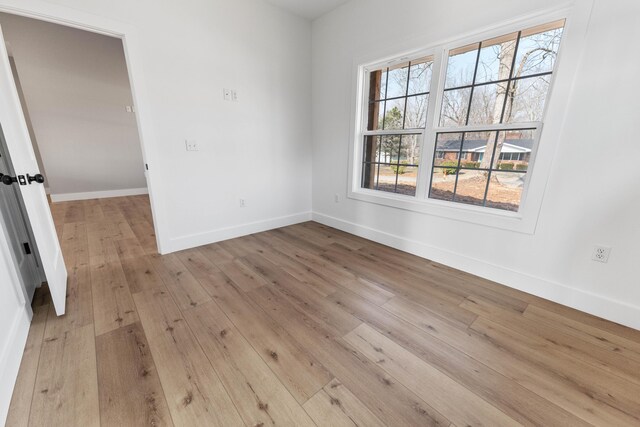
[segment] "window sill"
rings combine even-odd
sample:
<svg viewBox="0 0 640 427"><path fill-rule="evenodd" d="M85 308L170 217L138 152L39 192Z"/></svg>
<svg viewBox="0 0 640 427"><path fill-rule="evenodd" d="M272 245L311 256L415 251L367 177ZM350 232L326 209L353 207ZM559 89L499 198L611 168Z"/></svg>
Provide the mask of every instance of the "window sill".
<svg viewBox="0 0 640 427"><path fill-rule="evenodd" d="M348 193L348 198L356 200L429 215L501 229L527 234L533 234L535 230L536 218L530 221L531 215L523 215L524 206L518 213L489 208L480 207L430 199L422 199L414 197L389 193L383 193L378 191L359 188Z"/></svg>

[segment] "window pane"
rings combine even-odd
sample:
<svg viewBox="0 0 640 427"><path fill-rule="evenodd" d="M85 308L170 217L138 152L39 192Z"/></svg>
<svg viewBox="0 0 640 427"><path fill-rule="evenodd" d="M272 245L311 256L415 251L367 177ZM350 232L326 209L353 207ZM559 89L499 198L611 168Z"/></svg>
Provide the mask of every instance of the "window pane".
<svg viewBox="0 0 640 427"><path fill-rule="evenodd" d="M516 66L514 77L517 77L552 71L557 57L564 26L564 20L562 20L529 29L522 32L516 57Z"/></svg>
<svg viewBox="0 0 640 427"><path fill-rule="evenodd" d="M408 93L409 95L429 92L431 82L433 61L430 56L429 58L424 58L414 61L411 63L409 79L409 89Z"/></svg>
<svg viewBox="0 0 640 427"><path fill-rule="evenodd" d="M379 162L381 137L379 136L365 136L364 142L363 157L363 162Z"/></svg>
<svg viewBox="0 0 640 427"><path fill-rule="evenodd" d="M398 170L398 184L396 190L397 193L411 196L415 196L416 192L418 169L417 167L413 167L401 165L394 168Z"/></svg>
<svg viewBox="0 0 640 427"><path fill-rule="evenodd" d="M377 101L369 104L368 117L368 121L367 130L377 130L382 129L382 123L383 125L385 102L383 101L379 102Z"/></svg>
<svg viewBox="0 0 640 427"><path fill-rule="evenodd" d="M486 155L488 143L495 139L495 132L467 132L465 136L463 144L461 162L460 166L465 168L482 169L489 169L491 164L491 157L492 153L491 148Z"/></svg>
<svg viewBox="0 0 640 427"><path fill-rule="evenodd" d="M404 117L405 102L405 98L401 98L393 100L386 101L386 109L383 126L385 130L391 129L394 130L403 129Z"/></svg>
<svg viewBox="0 0 640 427"><path fill-rule="evenodd" d="M490 181L487 196L486 206L488 207L512 211L518 211L522 195L526 173L510 172L493 172Z"/></svg>
<svg viewBox="0 0 640 427"><path fill-rule="evenodd" d="M454 201L467 204L476 205L483 205L488 175L489 171L460 170L458 176L458 180L455 194Z"/></svg>
<svg viewBox="0 0 640 427"><path fill-rule="evenodd" d="M466 123L471 92L471 88L464 88L466 89L450 90L444 91L440 121L440 126L446 127L455 126L464 126Z"/></svg>
<svg viewBox="0 0 640 427"><path fill-rule="evenodd" d="M390 135L381 137L381 154L378 162L385 163L398 163L398 152L399 152L401 136L399 135Z"/></svg>
<svg viewBox="0 0 640 427"><path fill-rule="evenodd" d="M379 164L364 163L363 165L362 188L375 189L377 188Z"/></svg>
<svg viewBox="0 0 640 427"><path fill-rule="evenodd" d="M370 72L370 84L369 101L384 99L385 98L386 90L387 74L386 69L382 70L378 70Z"/></svg>
<svg viewBox="0 0 640 427"><path fill-rule="evenodd" d="M499 133L498 137L494 162L492 169L507 170L526 171L527 170L533 147L534 139L534 130L519 130L503 132Z"/></svg>
<svg viewBox="0 0 640 427"><path fill-rule="evenodd" d="M484 41L481 48L480 53L476 78L475 83L481 83L509 79L515 53L516 42L518 33L513 33L507 35Z"/></svg>
<svg viewBox="0 0 640 427"><path fill-rule="evenodd" d="M388 74L387 92L386 99L397 97L406 96L408 76L409 68L408 63L403 63L389 69Z"/></svg>
<svg viewBox="0 0 640 427"><path fill-rule="evenodd" d="M432 174L431 185L429 197L434 199L452 201L454 192L456 177L456 169L435 167Z"/></svg>
<svg viewBox="0 0 640 427"><path fill-rule="evenodd" d="M379 167L379 174L378 185L377 189L381 191L391 192L395 192L396 179L396 175L397 165L387 165L381 164Z"/></svg>
<svg viewBox="0 0 640 427"><path fill-rule="evenodd" d="M436 148L435 147L436 155L434 161L434 166L443 166L457 168L458 166L458 162L459 154L462 142L462 137L463 133L441 133L437 135Z"/></svg>
<svg viewBox="0 0 640 427"><path fill-rule="evenodd" d="M429 97L429 95L420 95L407 98L405 126L405 129L424 128L426 125L426 120Z"/></svg>
<svg viewBox="0 0 640 427"><path fill-rule="evenodd" d="M521 79L512 82L513 87L512 91L514 95L507 101L507 105L505 109L505 123L515 123L541 121L550 83L550 75Z"/></svg>
<svg viewBox="0 0 640 427"><path fill-rule="evenodd" d="M420 149L419 140L417 135L403 135L400 148L400 164L413 165L418 165L420 158Z"/></svg>
<svg viewBox="0 0 640 427"><path fill-rule="evenodd" d="M445 88L454 88L469 85L473 83L473 78L476 62L479 43L474 44L451 50L449 56L445 84Z"/></svg>
<svg viewBox="0 0 640 427"><path fill-rule="evenodd" d="M484 85L475 87L473 93L472 98L471 109L469 115L469 125L486 124L495 124L500 123L503 108L507 91L508 82Z"/></svg>

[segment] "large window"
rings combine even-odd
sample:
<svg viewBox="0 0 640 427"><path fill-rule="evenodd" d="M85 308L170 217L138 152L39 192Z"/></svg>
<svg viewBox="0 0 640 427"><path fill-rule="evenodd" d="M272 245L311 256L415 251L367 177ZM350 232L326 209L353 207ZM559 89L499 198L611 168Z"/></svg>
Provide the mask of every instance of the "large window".
<svg viewBox="0 0 640 427"><path fill-rule="evenodd" d="M360 178L361 188L399 194L404 197L470 205L515 212L519 210L534 160L565 21L558 20L471 43L442 47L443 54L421 55L414 59L404 58L365 69L366 104L362 109L362 142ZM427 168L419 174L420 164Z"/></svg>

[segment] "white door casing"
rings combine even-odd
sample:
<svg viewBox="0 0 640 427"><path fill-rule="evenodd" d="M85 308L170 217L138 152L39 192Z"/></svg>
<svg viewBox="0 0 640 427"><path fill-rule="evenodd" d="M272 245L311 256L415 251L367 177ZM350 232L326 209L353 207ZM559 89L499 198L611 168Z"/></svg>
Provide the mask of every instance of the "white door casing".
<svg viewBox="0 0 640 427"><path fill-rule="evenodd" d="M41 184L34 183L19 186L36 243L55 309L58 315L64 314L65 308L67 273L58 239L46 196L45 189ZM0 94L0 123L3 129L7 148L17 175L38 174L39 170L14 81L2 32L0 27Z"/></svg>

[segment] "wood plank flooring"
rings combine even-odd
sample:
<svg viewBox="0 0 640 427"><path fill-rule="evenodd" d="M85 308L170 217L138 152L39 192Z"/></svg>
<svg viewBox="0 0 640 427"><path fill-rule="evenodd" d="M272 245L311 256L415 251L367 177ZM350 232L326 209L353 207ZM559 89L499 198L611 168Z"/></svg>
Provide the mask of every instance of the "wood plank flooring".
<svg viewBox="0 0 640 427"><path fill-rule="evenodd" d="M69 274L66 316L56 317L45 288L38 290L33 304L34 316L8 418L8 426L270 426L519 426L640 426L640 332L553 303L432 262L311 222L274 230L164 256L157 255L148 197L130 197L51 204Z"/></svg>

